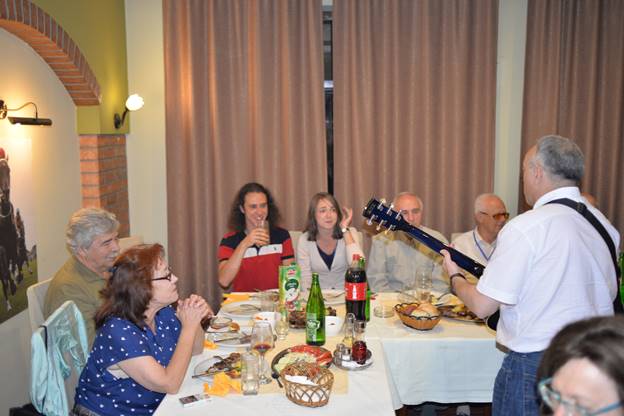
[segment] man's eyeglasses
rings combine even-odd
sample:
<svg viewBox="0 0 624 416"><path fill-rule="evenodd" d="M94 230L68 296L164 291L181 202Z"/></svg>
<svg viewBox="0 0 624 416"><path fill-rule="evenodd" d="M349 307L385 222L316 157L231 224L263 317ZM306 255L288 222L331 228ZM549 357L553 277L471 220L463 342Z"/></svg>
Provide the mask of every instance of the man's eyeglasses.
<svg viewBox="0 0 624 416"><path fill-rule="evenodd" d="M603 414L623 406L621 402L614 403L595 411L592 411L583 406L578 404L571 400L563 398L561 394L551 387L552 378L548 378L540 381L538 385L538 389L543 402L555 412L560 406L563 406L566 416L594 416Z"/></svg>
<svg viewBox="0 0 624 416"><path fill-rule="evenodd" d="M486 213L488 212L479 211L479 213L492 217L493 219L497 221L508 220L510 214L507 212L492 214Z"/></svg>
<svg viewBox="0 0 624 416"><path fill-rule="evenodd" d="M166 270L168 270L168 272L165 276L161 277L153 278L152 281L166 280L171 281L172 275L172 271L170 267Z"/></svg>

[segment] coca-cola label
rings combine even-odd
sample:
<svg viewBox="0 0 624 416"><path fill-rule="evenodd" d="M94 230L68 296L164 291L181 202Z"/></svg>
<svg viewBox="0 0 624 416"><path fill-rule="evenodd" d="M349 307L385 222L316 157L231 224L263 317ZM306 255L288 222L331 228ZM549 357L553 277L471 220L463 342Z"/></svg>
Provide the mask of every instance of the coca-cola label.
<svg viewBox="0 0 624 416"><path fill-rule="evenodd" d="M366 301L366 295L367 283L365 282L355 283L345 282L345 299L349 301Z"/></svg>

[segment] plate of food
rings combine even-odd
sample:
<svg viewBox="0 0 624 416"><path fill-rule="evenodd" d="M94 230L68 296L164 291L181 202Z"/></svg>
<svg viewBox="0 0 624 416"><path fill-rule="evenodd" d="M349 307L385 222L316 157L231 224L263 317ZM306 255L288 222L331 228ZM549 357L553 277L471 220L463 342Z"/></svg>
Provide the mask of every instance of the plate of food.
<svg viewBox="0 0 624 416"><path fill-rule="evenodd" d="M316 363L321 366L327 368L331 365L333 357L331 352L323 347L306 345L299 345L287 348L279 352L273 359L271 365L272 372L275 374L279 374L283 368L292 363L301 361L305 362Z"/></svg>
<svg viewBox="0 0 624 416"><path fill-rule="evenodd" d="M202 361L195 366L192 378L198 378L205 381L211 381L215 374L222 372L232 378L240 378L241 374L241 354L234 352L225 357L215 356Z"/></svg>
<svg viewBox="0 0 624 416"><path fill-rule="evenodd" d="M444 305L438 306L442 316L448 318L461 321L477 323L483 323L484 321L471 311L463 304L458 304L456 305Z"/></svg>
<svg viewBox="0 0 624 416"><path fill-rule="evenodd" d="M289 323L289 327L295 329L305 329L306 325L306 318L305 305L303 310L297 310L288 312ZM330 306L325 308L325 312L326 316L336 316L338 311Z"/></svg>
<svg viewBox="0 0 624 416"><path fill-rule="evenodd" d="M252 300L248 300L244 301L241 301L229 303L223 306L220 311L225 315L232 318L237 319L249 319L255 314L261 311L260 305L260 301Z"/></svg>

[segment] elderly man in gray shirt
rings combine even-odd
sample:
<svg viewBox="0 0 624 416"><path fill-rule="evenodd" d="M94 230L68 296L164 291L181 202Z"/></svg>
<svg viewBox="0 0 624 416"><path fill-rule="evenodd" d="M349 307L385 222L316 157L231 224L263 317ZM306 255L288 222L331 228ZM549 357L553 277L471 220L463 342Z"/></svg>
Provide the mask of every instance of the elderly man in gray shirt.
<svg viewBox="0 0 624 416"><path fill-rule="evenodd" d="M447 293L449 289L448 277L441 265L442 258L423 244L410 238L402 232L383 232L373 237L368 263L367 275L372 291L399 291L413 288L417 271L424 269L432 270L433 291ZM423 210L422 200L415 194L408 192L402 192L396 196L393 202L394 208L401 213L404 219L413 226L417 227L448 245L447 239L440 233L421 225Z"/></svg>

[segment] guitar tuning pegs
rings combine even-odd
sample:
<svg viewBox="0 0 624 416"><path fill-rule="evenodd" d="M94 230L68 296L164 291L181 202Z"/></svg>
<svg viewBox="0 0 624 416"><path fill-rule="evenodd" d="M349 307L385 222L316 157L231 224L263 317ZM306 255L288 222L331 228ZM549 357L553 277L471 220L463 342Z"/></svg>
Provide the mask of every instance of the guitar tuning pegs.
<svg viewBox="0 0 624 416"><path fill-rule="evenodd" d="M393 210L394 205L391 203L387 210L387 214L391 214Z"/></svg>
<svg viewBox="0 0 624 416"><path fill-rule="evenodd" d="M381 225L377 225L376 230L377 231L379 232L381 229Z"/></svg>
<svg viewBox="0 0 624 416"><path fill-rule="evenodd" d="M372 219L370 219L370 218L366 221L367 225L371 226L373 224Z"/></svg>
<svg viewBox="0 0 624 416"><path fill-rule="evenodd" d="M381 203L385 205L386 203L386 202L385 198L381 198L380 201Z"/></svg>

